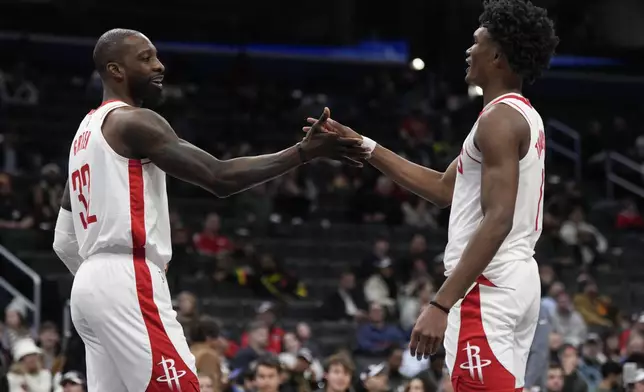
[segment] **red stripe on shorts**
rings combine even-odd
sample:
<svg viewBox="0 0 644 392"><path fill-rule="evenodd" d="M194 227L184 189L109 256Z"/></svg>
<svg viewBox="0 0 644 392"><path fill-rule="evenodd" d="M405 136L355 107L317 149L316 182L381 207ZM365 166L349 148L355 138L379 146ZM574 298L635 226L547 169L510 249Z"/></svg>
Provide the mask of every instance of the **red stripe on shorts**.
<svg viewBox="0 0 644 392"><path fill-rule="evenodd" d="M129 160L130 209L133 253L134 268L138 300L150 341L152 356L152 374L145 392L175 392L179 391L188 392L196 391L198 383L195 375L187 366L176 350L166 332L154 299L154 294L152 280L146 260L145 248L146 240L143 169L141 160Z"/></svg>
<svg viewBox="0 0 644 392"><path fill-rule="evenodd" d="M515 392L515 378L496 358L489 344L483 327L481 307L481 298L480 289L481 285L494 285L484 277L480 277L475 285L464 298L461 304L460 314L461 322L459 333L457 352L451 378L452 384L455 392L491 391L498 392Z"/></svg>

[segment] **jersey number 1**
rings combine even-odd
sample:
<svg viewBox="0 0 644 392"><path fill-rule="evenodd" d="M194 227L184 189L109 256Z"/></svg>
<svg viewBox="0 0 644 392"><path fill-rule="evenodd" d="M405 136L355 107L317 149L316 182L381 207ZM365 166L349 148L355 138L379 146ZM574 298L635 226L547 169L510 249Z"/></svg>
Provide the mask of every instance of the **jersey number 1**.
<svg viewBox="0 0 644 392"><path fill-rule="evenodd" d="M89 202L90 194L90 168L88 164L84 164L80 169L73 172L71 177L73 191L76 193L79 201L84 207L85 211L79 213L82 225L86 230L89 224L97 222L97 219L95 215L91 215L89 210L90 206ZM86 188L86 194L83 193L83 188Z"/></svg>

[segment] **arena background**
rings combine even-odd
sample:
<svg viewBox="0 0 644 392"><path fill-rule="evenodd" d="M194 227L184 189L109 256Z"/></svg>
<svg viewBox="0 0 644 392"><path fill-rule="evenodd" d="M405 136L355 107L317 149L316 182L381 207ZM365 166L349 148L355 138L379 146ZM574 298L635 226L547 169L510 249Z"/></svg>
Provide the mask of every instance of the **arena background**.
<svg viewBox="0 0 644 392"><path fill-rule="evenodd" d="M6 309L4 325L0 323L0 375L22 366L13 359L15 336L31 336L43 349L44 368L69 391L76 390L67 371L84 371L83 346L70 323L67 302L73 278L51 250L52 232L66 175L67 154L76 128L87 111L101 103L101 87L90 56L97 36L112 27L142 30L155 44L166 67L165 102L159 110L183 137L221 158L275 151L297 142L306 118L329 106L334 117L415 162L441 170L453 159L483 104L478 92L464 85L465 55L482 8L479 0L373 2L364 0L302 1L139 2L82 0L1 0L0 5L0 273L0 306ZM306 391L324 387L322 365L326 357L340 350L349 355L356 367L352 388L366 389L360 375L375 376L372 364L386 362L390 390L403 390L411 378L421 377L425 391L450 390L444 381L441 354L417 367L402 351L419 309L439 286L448 210L439 210L397 187L369 166L358 170L319 160L264 185L227 199L218 199L196 187L169 179L174 255L167 276L189 338L207 334L220 364L208 370L217 391L252 388L245 374L259 351L278 353L285 366L283 390ZM644 131L641 124L644 53L644 3L638 0L534 1L548 8L562 42L549 72L524 92L547 122L548 153L544 230L535 255L541 269L546 323L540 325L529 370L530 385L551 391L611 391L612 378L625 362L644 366L644 286L642 201L644 197ZM268 342L248 323L257 317L271 324ZM292 365L307 354L300 348L309 348L313 365L303 373ZM641 390L644 377L627 365L624 376ZM565 381L559 387L555 380L561 365ZM384 311L385 327L376 321ZM337 291L344 286L351 300Z"/></svg>

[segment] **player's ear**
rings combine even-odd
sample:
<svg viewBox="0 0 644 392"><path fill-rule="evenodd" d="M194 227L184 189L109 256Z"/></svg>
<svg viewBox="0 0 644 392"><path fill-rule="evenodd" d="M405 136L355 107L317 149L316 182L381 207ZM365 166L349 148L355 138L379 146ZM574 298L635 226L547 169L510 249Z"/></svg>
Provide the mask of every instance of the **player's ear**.
<svg viewBox="0 0 644 392"><path fill-rule="evenodd" d="M125 76L122 67L118 64L114 62L111 62L107 64L106 68L108 73L114 78L118 80L123 80Z"/></svg>

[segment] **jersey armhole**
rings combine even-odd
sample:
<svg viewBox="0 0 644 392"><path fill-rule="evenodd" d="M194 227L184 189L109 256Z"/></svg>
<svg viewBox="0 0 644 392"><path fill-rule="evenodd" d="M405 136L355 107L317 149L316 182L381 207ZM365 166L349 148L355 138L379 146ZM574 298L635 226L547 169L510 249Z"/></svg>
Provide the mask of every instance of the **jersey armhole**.
<svg viewBox="0 0 644 392"><path fill-rule="evenodd" d="M529 129L529 137L530 139L528 143L528 150L524 156L519 159L519 162L521 162L525 159L531 154L532 150L530 147L533 143L532 126L532 122L527 112L517 103L512 101L513 98L509 98L503 100L498 103L504 104L516 110L523 117L527 124Z"/></svg>

